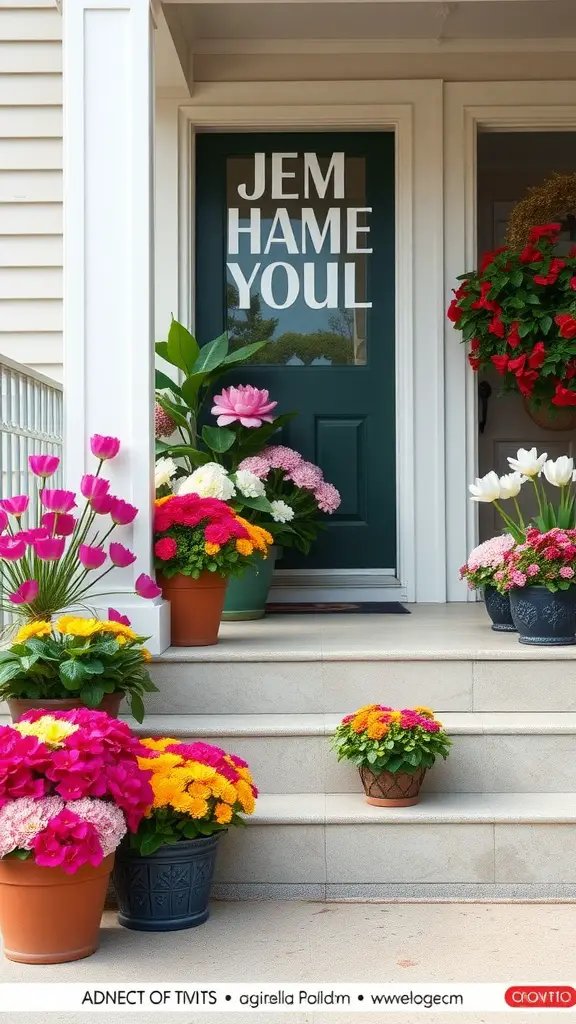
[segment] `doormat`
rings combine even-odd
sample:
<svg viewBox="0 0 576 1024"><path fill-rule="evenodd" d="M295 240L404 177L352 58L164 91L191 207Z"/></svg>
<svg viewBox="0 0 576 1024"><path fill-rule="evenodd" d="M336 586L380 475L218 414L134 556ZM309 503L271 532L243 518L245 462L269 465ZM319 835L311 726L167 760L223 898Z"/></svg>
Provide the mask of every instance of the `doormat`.
<svg viewBox="0 0 576 1024"><path fill-rule="evenodd" d="M280 604L274 603L266 605L266 614L337 614L342 613L355 614L410 614L410 610L398 602L305 602L301 603L294 603Z"/></svg>

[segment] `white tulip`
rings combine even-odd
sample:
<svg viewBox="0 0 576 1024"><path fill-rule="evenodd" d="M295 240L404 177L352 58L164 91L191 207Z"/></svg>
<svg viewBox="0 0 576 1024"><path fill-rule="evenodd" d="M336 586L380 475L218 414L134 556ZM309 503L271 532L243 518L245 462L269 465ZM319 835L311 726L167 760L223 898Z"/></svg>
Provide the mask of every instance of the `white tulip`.
<svg viewBox="0 0 576 1024"><path fill-rule="evenodd" d="M526 478L519 472L515 472L500 477L500 499L510 499L516 497L519 493Z"/></svg>
<svg viewBox="0 0 576 1024"><path fill-rule="evenodd" d="M233 481L229 477L226 470L218 463L208 463L199 467L189 476L183 479L179 484L177 492L179 496L195 493L202 497L211 497L226 501L233 497L236 491Z"/></svg>
<svg viewBox="0 0 576 1024"><path fill-rule="evenodd" d="M547 453L537 456L537 449L534 447L528 451L522 448L518 450L515 459L509 457L507 460L512 470L519 472L526 477L533 477L540 476L544 464L547 458Z"/></svg>
<svg viewBox="0 0 576 1024"><path fill-rule="evenodd" d="M550 460L546 461L543 468L544 474L548 482L554 486L560 487L572 482L574 470L574 459L566 456L561 456L556 461Z"/></svg>
<svg viewBox="0 0 576 1024"><path fill-rule="evenodd" d="M492 502L499 499L501 495L500 479L494 471L491 471L482 478L477 478L474 484L470 484L469 488L471 495L471 500L485 502Z"/></svg>
<svg viewBox="0 0 576 1024"><path fill-rule="evenodd" d="M164 485L169 484L171 479L176 472L176 465L172 458L167 457L158 459L155 465L155 488L157 489Z"/></svg>

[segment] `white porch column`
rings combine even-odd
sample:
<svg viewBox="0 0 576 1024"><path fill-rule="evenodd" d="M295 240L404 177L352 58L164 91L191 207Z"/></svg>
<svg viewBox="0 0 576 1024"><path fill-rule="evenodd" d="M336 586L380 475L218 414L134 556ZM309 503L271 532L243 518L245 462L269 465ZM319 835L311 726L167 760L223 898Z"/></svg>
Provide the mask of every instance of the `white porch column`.
<svg viewBox="0 0 576 1024"><path fill-rule="evenodd" d="M154 457L152 404L154 360L153 339L153 206L152 202L153 102L152 27L149 0L63 0L64 75L64 141L65 223L64 358L66 479L69 487L77 490L81 474L90 466L89 437L94 433L115 435L121 439L121 454L104 468L115 492L141 510L133 526L114 531L120 541L130 546L139 557L132 567L110 574L110 587L121 592L98 603L98 610L113 605L129 616L138 632L151 636L150 649L157 654L169 645L169 606L161 600L145 601L134 595L134 579L142 572L153 575L151 544Z"/></svg>

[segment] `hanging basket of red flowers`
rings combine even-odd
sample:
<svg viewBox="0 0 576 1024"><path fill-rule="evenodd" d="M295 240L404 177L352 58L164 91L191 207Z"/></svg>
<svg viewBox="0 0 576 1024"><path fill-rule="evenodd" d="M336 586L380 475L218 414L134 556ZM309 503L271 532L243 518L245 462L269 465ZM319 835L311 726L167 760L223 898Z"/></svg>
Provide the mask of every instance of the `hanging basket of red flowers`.
<svg viewBox="0 0 576 1024"><path fill-rule="evenodd" d="M561 223L554 223L532 227L526 246L521 249L504 247L484 255L477 270L459 277L460 284L448 309L447 317L462 334L462 341L470 346L468 358L475 372L492 364L503 379L503 392L518 391L536 408L576 406L576 245L565 258L555 254Z"/></svg>

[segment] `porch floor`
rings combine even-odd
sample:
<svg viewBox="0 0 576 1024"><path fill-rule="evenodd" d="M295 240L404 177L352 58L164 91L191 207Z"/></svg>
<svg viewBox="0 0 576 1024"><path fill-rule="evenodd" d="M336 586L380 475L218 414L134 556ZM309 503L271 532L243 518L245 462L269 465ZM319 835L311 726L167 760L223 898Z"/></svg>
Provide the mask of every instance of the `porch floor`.
<svg viewBox="0 0 576 1024"><path fill-rule="evenodd" d="M499 633L492 630L483 603L464 603L406 605L412 614L301 614L271 615L259 620L222 624L218 646L193 648L171 647L155 660L208 662L288 660L292 661L497 660L576 660L576 646L556 647L540 647L519 644L516 633Z"/></svg>

